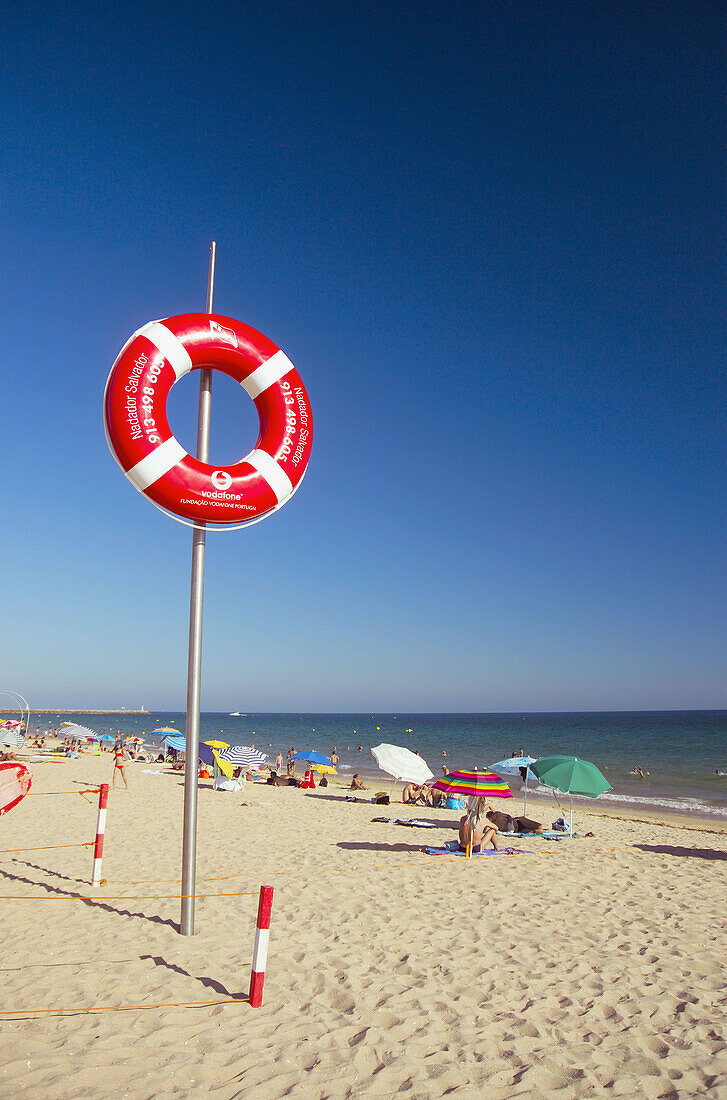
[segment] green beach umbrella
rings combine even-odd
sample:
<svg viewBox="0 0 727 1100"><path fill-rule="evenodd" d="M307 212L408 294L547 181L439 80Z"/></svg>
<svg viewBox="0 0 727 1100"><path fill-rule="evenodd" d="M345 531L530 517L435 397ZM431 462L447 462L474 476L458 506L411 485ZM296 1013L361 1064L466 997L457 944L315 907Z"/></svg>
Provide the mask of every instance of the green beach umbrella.
<svg viewBox="0 0 727 1100"><path fill-rule="evenodd" d="M570 833L573 834L573 794L594 798L611 790L612 786L593 763L576 757L560 755L554 755L540 758L530 765L530 769L544 784L561 792L570 794Z"/></svg>

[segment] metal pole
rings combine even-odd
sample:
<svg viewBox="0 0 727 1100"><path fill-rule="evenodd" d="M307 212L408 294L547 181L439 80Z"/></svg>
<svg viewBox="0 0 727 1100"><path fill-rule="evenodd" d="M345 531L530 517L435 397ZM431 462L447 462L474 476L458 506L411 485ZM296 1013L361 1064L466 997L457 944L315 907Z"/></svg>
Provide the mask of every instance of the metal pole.
<svg viewBox="0 0 727 1100"><path fill-rule="evenodd" d="M206 526L201 524L193 529L186 718L184 809L180 934L190 936L194 934L194 922L196 879L196 848L201 674L202 628ZM205 368L200 371L197 441L197 458L203 462L208 462L211 401L211 370ZM210 248L206 309L207 314L212 313L216 243L212 241Z"/></svg>

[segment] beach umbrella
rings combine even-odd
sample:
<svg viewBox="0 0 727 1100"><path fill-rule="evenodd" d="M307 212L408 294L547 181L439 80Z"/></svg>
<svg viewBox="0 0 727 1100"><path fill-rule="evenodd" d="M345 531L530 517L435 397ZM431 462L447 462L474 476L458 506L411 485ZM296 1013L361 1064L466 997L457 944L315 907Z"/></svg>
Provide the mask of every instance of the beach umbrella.
<svg viewBox="0 0 727 1100"><path fill-rule="evenodd" d="M530 767L537 759L527 756L509 758L494 764L493 768L499 773L510 776L522 776L522 771L525 770L524 783L524 813L527 808L528 779L533 777Z"/></svg>
<svg viewBox="0 0 727 1100"><path fill-rule="evenodd" d="M11 747L19 747L25 744L25 739L21 733L8 725L0 729L0 744Z"/></svg>
<svg viewBox="0 0 727 1100"><path fill-rule="evenodd" d="M226 778L231 779L233 778L234 770L232 764L225 760L220 759L219 750L215 749L211 749L213 755L215 768L215 778L217 778L218 773L222 773Z"/></svg>
<svg viewBox="0 0 727 1100"><path fill-rule="evenodd" d="M333 765L313 763L312 765L312 770L319 774L327 774L336 775L337 773L336 769Z"/></svg>
<svg viewBox="0 0 727 1100"><path fill-rule="evenodd" d="M493 772L482 772L471 770L450 771L447 775L441 777L433 784L434 788L439 790L451 797L500 797L504 798L513 797L509 787L499 775ZM471 855L471 843L468 847L468 855Z"/></svg>
<svg viewBox="0 0 727 1100"><path fill-rule="evenodd" d="M70 723L64 729L64 735L66 739L76 740L89 737L92 741L96 736L90 728L78 724Z"/></svg>
<svg viewBox="0 0 727 1100"><path fill-rule="evenodd" d="M214 766L216 762L215 757L215 750L205 743L200 743L198 750L198 756L200 761L206 765Z"/></svg>
<svg viewBox="0 0 727 1100"><path fill-rule="evenodd" d="M573 794L594 798L613 789L611 785L593 763L576 757L560 755L553 755L537 759L532 766L533 773L547 786L570 795L570 834L573 835Z"/></svg>
<svg viewBox="0 0 727 1100"><path fill-rule="evenodd" d="M223 750L218 754L220 761L226 761L230 764L236 766L242 766L243 768L254 767L260 767L267 759L268 755L248 746L232 746Z"/></svg>
<svg viewBox="0 0 727 1100"><path fill-rule="evenodd" d="M506 782L497 774L493 772L483 772L471 770L450 771L447 775L438 778L433 787L452 797L500 797L507 798L512 797L512 793Z"/></svg>
<svg viewBox="0 0 727 1100"><path fill-rule="evenodd" d="M169 747L178 752L186 752L186 738L180 735L178 730L173 733L167 733L161 738L161 742L164 746L164 757L166 762Z"/></svg>
<svg viewBox="0 0 727 1100"><path fill-rule="evenodd" d="M382 743L370 749L380 769L399 781L416 783L420 785L434 778L433 774L423 758L405 748L386 743Z"/></svg>
<svg viewBox="0 0 727 1100"><path fill-rule="evenodd" d="M312 764L323 765L333 768L332 761L326 756L318 752L310 750L304 750L293 754L292 758L306 761Z"/></svg>
<svg viewBox="0 0 727 1100"><path fill-rule="evenodd" d="M200 758L205 764L213 763L214 778L217 778L220 772L230 778L232 777L232 769L230 765L226 764L223 766L220 765L218 754L219 750L230 747L228 742L213 739L202 742L213 751L206 756L203 756L201 746L200 747Z"/></svg>
<svg viewBox="0 0 727 1100"><path fill-rule="evenodd" d="M173 727L161 727L151 731L150 736L155 736L159 734L166 735L170 734L176 736L180 736L180 731Z"/></svg>

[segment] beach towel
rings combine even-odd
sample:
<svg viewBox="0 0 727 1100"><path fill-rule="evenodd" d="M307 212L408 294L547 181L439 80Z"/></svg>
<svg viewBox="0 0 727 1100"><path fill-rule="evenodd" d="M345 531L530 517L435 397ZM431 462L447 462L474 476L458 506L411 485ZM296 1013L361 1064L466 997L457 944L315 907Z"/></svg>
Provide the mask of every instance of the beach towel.
<svg viewBox="0 0 727 1100"><path fill-rule="evenodd" d="M425 828L435 828L439 827L437 823L414 819L394 819L382 817L371 819L375 822L390 823L402 826Z"/></svg>
<svg viewBox="0 0 727 1100"><path fill-rule="evenodd" d="M443 847L426 847L425 852L430 855L445 854L451 855L466 856L466 853L460 850L458 840L447 841ZM502 855L529 854L534 854L531 852L515 848L508 847L500 850L491 849L487 849L478 853L474 853L474 858L481 855L485 856Z"/></svg>

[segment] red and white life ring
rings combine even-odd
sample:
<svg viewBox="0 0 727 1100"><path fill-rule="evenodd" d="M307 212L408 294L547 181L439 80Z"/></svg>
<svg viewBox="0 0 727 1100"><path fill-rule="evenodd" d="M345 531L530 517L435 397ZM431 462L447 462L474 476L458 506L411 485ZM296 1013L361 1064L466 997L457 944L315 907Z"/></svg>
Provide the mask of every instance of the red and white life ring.
<svg viewBox="0 0 727 1100"><path fill-rule="evenodd" d="M107 381L104 405L106 435L111 450L127 478L158 507L191 524L202 522L237 527L254 522L282 506L298 487L306 470L312 443L312 421L308 397L297 371L284 353L261 333L231 318L207 314L187 314L150 322L133 334L120 352ZM167 396L174 383L188 371L204 367L220 370L239 382L257 405L261 431L254 449L234 465L216 467L202 462L187 453L171 432L166 415Z"/></svg>

